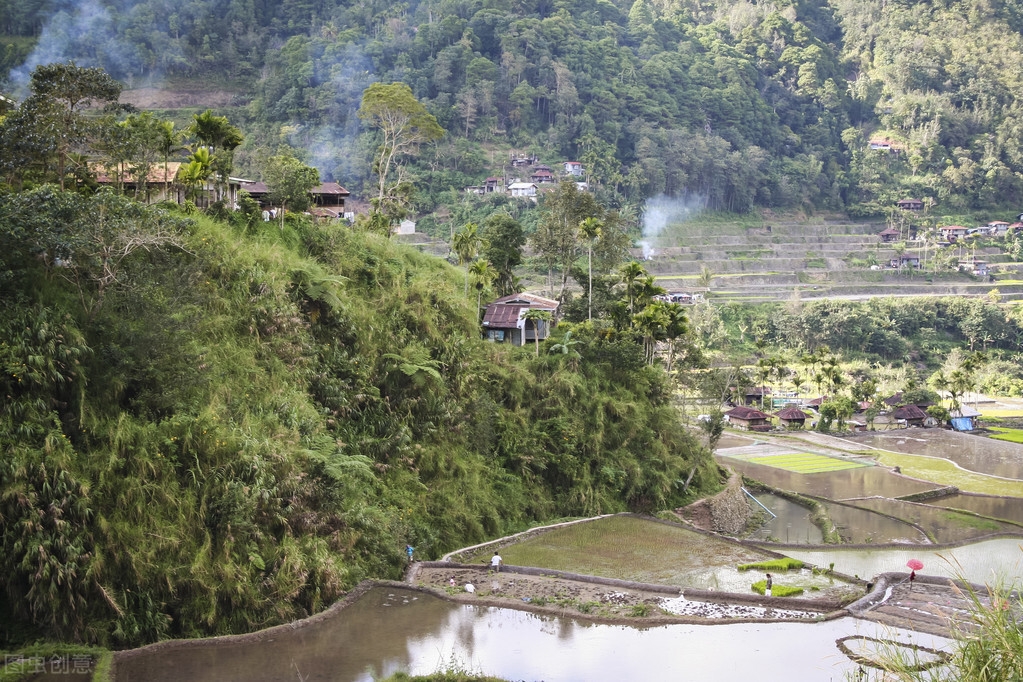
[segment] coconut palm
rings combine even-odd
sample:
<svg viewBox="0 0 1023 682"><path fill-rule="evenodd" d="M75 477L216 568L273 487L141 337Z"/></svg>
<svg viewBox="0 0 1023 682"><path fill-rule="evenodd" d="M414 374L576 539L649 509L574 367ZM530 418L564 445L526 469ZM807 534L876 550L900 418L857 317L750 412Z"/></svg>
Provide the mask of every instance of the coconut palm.
<svg viewBox="0 0 1023 682"><path fill-rule="evenodd" d="M469 264L478 256L483 244L483 241L478 232L478 224L470 222L464 226L462 230L455 234L453 240L452 247L458 258L460 265L464 265L466 269L465 276L465 297L468 298L468 290Z"/></svg>
<svg viewBox="0 0 1023 682"><path fill-rule="evenodd" d="M644 356L647 364L653 364L657 340L664 339L666 325L668 320L662 304L655 303L645 307L642 311L634 316L634 327L642 334L644 346Z"/></svg>
<svg viewBox="0 0 1023 682"><path fill-rule="evenodd" d="M629 312L630 318L634 313L634 289L636 281L647 274L644 268L636 261L632 261L620 267L619 271L624 282L629 300Z"/></svg>
<svg viewBox="0 0 1023 682"><path fill-rule="evenodd" d="M165 184L165 197L169 199L169 193L170 179L168 171L169 161L169 156L184 150L182 145L183 139L183 134L179 131L175 131L175 123L172 121L159 121L158 126L158 132L157 145L159 152L163 154L164 160Z"/></svg>
<svg viewBox="0 0 1023 682"><path fill-rule="evenodd" d="M581 236L585 238L587 246L588 264L588 320L592 321L592 252L594 240L600 235L602 227L602 223L595 218L590 217L581 221L579 225L579 232Z"/></svg>
<svg viewBox="0 0 1023 682"><path fill-rule="evenodd" d="M553 317L553 312L549 310L530 308L522 315L523 320L532 321L534 326L534 337L536 345L536 355L539 356L539 325L541 321L550 322Z"/></svg>
<svg viewBox="0 0 1023 682"><path fill-rule="evenodd" d="M468 269L478 293L477 311L479 316L483 291L492 284L499 274L495 268L488 261L480 259L475 261Z"/></svg>

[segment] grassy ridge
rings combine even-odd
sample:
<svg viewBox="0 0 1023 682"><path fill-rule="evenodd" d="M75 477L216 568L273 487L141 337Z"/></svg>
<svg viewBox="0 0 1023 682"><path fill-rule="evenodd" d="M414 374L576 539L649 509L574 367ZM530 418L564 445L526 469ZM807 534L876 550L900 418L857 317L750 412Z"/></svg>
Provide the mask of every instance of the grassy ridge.
<svg viewBox="0 0 1023 682"><path fill-rule="evenodd" d="M473 301L463 299L461 273L440 261L377 237L309 223L231 225L200 216L179 227L178 246L139 251L125 259L98 306L84 256L63 269L38 258L0 255L0 276L15 294L0 303L0 391L9 398L0 407L0 446L11 455L0 462L1 575L0 636L11 642L44 635L121 646L164 638L244 631L314 613L365 576L398 576L406 542L423 557L556 516L664 508L681 502L681 481L696 466L695 489L714 487L717 478L708 456L679 425L660 371L645 366L636 342L577 329L577 355L548 354L488 344L478 338ZM17 235L20 215L0 196L0 210ZM37 209L44 219L50 200Z"/></svg>

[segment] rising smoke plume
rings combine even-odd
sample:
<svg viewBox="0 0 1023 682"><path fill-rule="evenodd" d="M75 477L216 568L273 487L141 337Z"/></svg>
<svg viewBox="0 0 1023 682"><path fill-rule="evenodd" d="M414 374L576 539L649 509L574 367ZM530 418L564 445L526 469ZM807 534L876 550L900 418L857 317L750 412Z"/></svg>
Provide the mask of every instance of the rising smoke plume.
<svg viewBox="0 0 1023 682"><path fill-rule="evenodd" d="M661 234L668 225L685 222L699 213L706 205L706 199L696 195L688 195L684 197L672 197L662 194L647 200L644 205L642 220L642 238L639 243L643 250L643 257L648 260L656 254L655 247Z"/></svg>

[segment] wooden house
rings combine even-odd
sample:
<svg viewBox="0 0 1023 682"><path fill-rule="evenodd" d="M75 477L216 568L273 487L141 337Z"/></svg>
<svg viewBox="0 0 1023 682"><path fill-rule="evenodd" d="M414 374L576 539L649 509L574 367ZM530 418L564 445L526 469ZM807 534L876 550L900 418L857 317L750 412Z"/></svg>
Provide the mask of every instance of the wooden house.
<svg viewBox="0 0 1023 682"><path fill-rule="evenodd" d="M737 428L742 430L761 431L766 431L771 430L770 416L764 412L745 406L737 406L724 414L724 416L729 423Z"/></svg>
<svg viewBox="0 0 1023 682"><path fill-rule="evenodd" d="M497 177L489 177L485 179L483 186L483 193L487 193L502 192L504 187L504 182L503 178Z"/></svg>
<svg viewBox="0 0 1023 682"><path fill-rule="evenodd" d="M915 255L904 254L895 258L891 259L890 264L891 268L900 269L907 268L919 269L921 265L920 257Z"/></svg>
<svg viewBox="0 0 1023 682"><path fill-rule="evenodd" d="M928 418L927 413L923 410L915 405L904 405L896 409L891 416L899 422L904 422L906 426L923 426L924 421Z"/></svg>
<svg viewBox="0 0 1023 682"><path fill-rule="evenodd" d="M888 227L878 235L883 243L890 243L898 241L900 235L900 231L892 227Z"/></svg>
<svg viewBox="0 0 1023 682"><path fill-rule="evenodd" d="M771 396L771 390L764 387L750 387L743 390L740 397L742 405L749 405L760 404Z"/></svg>
<svg viewBox="0 0 1023 682"><path fill-rule="evenodd" d="M970 228L962 226L955 225L951 226L940 227L940 231L944 239L950 242L954 242L967 236L970 232Z"/></svg>
<svg viewBox="0 0 1023 682"><path fill-rule="evenodd" d="M537 170L530 175L530 180L535 183L555 183L555 178L550 170Z"/></svg>
<svg viewBox="0 0 1023 682"><path fill-rule="evenodd" d="M555 326L559 303L555 300L528 293L519 293L499 298L487 306L482 323L484 338L490 341L521 346L527 343L546 339L550 334L550 328ZM552 315L552 322L524 320L524 314L531 309L551 311Z"/></svg>
<svg viewBox="0 0 1023 682"><path fill-rule="evenodd" d="M795 407L785 407L774 415L779 419L782 426L787 429L800 429L804 428L806 419L811 416Z"/></svg>
<svg viewBox="0 0 1023 682"><path fill-rule="evenodd" d="M918 211L922 210L924 207L924 201L917 199L910 198L908 199L903 199L896 202L897 207L903 210Z"/></svg>

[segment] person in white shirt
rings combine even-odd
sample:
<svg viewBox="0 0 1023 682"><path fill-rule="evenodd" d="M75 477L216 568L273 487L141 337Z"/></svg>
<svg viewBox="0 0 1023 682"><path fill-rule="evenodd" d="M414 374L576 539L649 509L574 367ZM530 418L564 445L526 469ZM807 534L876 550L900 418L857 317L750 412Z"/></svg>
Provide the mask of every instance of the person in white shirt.
<svg viewBox="0 0 1023 682"><path fill-rule="evenodd" d="M492 569L496 572L500 572L500 567L503 561L501 556L495 551L493 556L491 559L491 565Z"/></svg>

